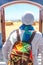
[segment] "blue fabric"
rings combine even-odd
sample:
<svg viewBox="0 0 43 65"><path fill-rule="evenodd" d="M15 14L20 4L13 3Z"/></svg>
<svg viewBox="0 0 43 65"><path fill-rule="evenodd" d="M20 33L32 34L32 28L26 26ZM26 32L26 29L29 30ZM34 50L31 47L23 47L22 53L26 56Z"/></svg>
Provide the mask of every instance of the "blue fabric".
<svg viewBox="0 0 43 65"><path fill-rule="evenodd" d="M35 29L30 25L28 26L23 26L23 28L21 28L25 31L24 32L22 40L24 42L28 42L29 41L32 34L32 32L31 31ZM28 29L28 27L29 27L29 28Z"/></svg>
<svg viewBox="0 0 43 65"><path fill-rule="evenodd" d="M32 34L31 32L25 33L27 32L24 32L22 40L24 42L28 42Z"/></svg>
<svg viewBox="0 0 43 65"><path fill-rule="evenodd" d="M28 42L32 34L32 32L30 31L34 30L33 26L31 25L24 25L24 24L19 28L22 30L24 30L24 32L22 40L24 42Z"/></svg>
<svg viewBox="0 0 43 65"><path fill-rule="evenodd" d="M28 30L34 30L34 27L31 25L27 25L23 24L20 28L21 30L25 30L25 27L28 27Z"/></svg>

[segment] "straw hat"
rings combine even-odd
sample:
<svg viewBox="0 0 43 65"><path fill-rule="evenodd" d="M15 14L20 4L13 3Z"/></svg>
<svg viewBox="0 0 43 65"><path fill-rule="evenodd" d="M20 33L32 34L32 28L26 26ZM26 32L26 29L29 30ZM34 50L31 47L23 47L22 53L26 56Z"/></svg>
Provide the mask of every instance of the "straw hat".
<svg viewBox="0 0 43 65"><path fill-rule="evenodd" d="M26 25L32 25L34 21L34 15L31 13L27 13L23 15L25 16L22 17L22 23Z"/></svg>

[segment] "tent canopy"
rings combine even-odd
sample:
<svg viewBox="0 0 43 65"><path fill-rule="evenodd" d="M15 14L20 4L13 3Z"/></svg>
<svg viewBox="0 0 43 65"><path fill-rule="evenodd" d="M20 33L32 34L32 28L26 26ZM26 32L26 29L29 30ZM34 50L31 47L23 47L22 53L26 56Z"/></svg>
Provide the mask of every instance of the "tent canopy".
<svg viewBox="0 0 43 65"><path fill-rule="evenodd" d="M0 0L0 6L6 3L11 2L11 1L18 1L18 0ZM43 5L43 0L30 0L34 2L39 3L39 4ZM19 0L19 1L21 1ZM29 0L28 1L29 1Z"/></svg>

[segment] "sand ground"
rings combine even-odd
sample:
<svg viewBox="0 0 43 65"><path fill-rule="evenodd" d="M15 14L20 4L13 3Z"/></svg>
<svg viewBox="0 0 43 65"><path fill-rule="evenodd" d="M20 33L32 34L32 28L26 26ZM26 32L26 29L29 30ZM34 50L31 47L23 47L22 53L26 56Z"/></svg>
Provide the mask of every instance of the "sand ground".
<svg viewBox="0 0 43 65"><path fill-rule="evenodd" d="M13 24L11 25L7 25L5 26L6 32L6 39L7 39L12 31L18 29L20 26L21 25L23 24L20 22L13 22Z"/></svg>
<svg viewBox="0 0 43 65"><path fill-rule="evenodd" d="M14 23L10 25L8 22L5 27L6 31L6 39L7 39L12 31L20 27L21 24L22 26L22 23L20 22L12 22ZM39 31L39 24L37 23L33 25L36 31Z"/></svg>

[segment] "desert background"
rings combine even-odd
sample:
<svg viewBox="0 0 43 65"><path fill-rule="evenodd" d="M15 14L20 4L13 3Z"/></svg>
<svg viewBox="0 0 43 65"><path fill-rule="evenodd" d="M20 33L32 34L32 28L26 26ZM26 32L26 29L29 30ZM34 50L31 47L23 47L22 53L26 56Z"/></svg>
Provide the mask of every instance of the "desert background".
<svg viewBox="0 0 43 65"><path fill-rule="evenodd" d="M18 29L22 24L23 23L19 20L15 21L11 22L13 21L6 21L5 24L6 36L6 41L12 31ZM39 31L39 22L37 21L36 20L33 24L34 27L36 31Z"/></svg>

